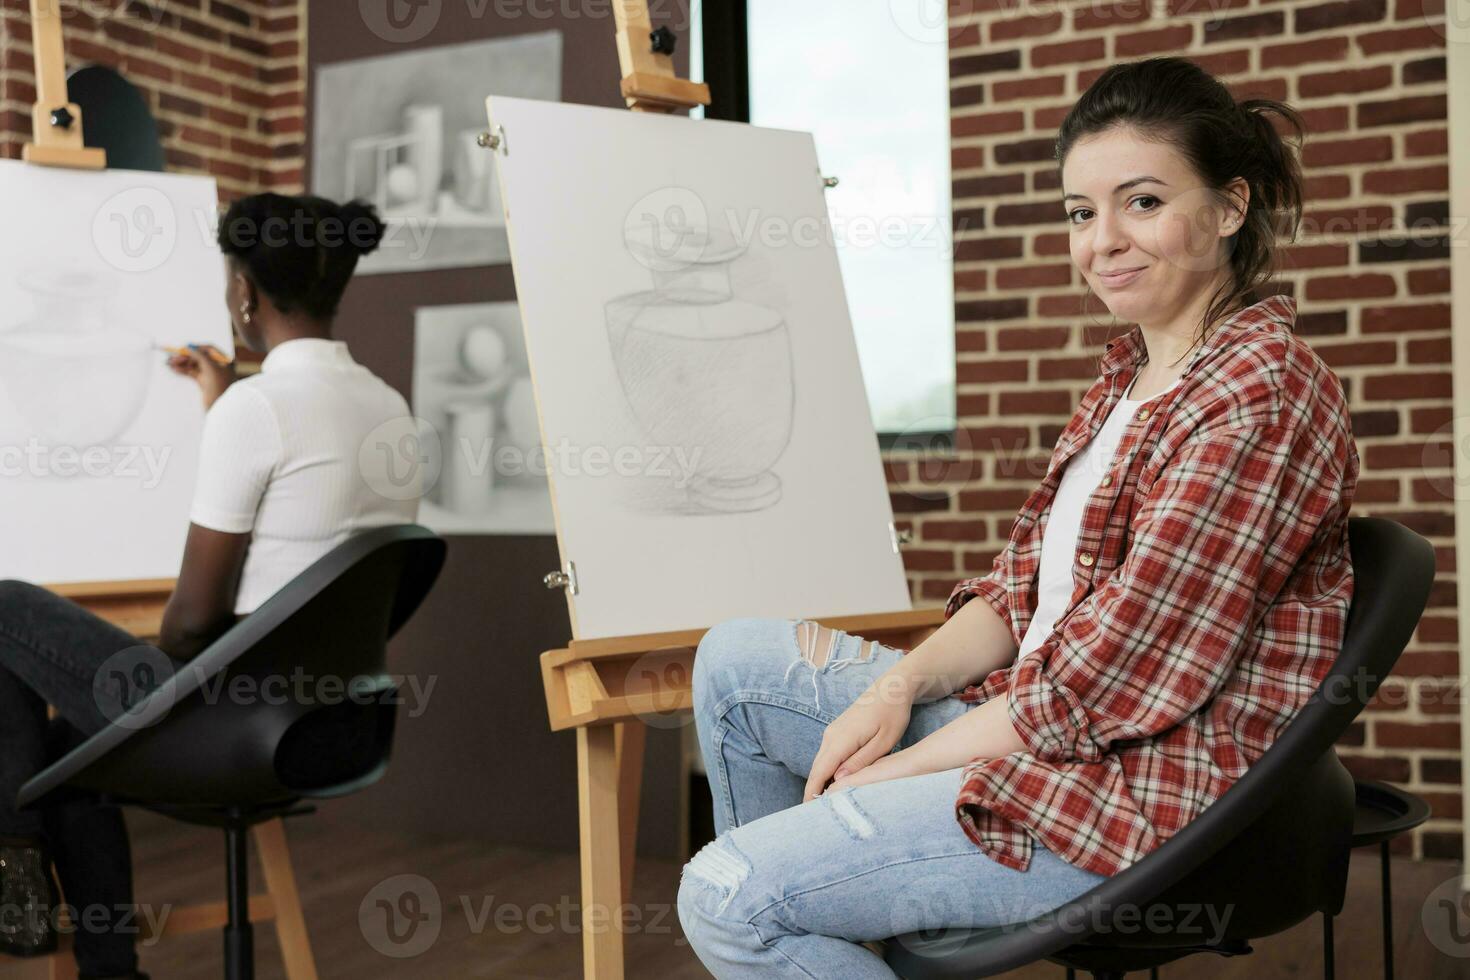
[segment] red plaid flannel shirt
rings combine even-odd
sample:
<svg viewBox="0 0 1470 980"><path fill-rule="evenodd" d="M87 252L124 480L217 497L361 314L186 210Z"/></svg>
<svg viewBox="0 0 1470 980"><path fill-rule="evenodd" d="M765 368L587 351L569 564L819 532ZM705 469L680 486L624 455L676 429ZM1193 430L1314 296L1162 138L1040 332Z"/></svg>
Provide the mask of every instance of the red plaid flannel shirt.
<svg viewBox="0 0 1470 980"><path fill-rule="evenodd" d="M1346 521L1359 470L1342 383L1292 330L1296 301L1277 294L1231 316L1194 353L1179 385L1136 411L1117 449L1109 483L1088 498L1078 537L1071 604L1042 645L954 696L977 703L1009 694L1008 715L1029 750L969 764L955 807L965 832L991 859L1020 871L1029 867L1033 837L1073 865L1111 876L1158 847L1223 794L1270 745L1327 674L1340 648L1353 584ZM1065 464L1096 434L1148 353L1138 329L1108 343L1101 374L1058 439L1046 477L1024 504L990 575L958 584L947 604L946 619L978 595L1008 623L1018 646L1032 618L1045 521Z"/></svg>

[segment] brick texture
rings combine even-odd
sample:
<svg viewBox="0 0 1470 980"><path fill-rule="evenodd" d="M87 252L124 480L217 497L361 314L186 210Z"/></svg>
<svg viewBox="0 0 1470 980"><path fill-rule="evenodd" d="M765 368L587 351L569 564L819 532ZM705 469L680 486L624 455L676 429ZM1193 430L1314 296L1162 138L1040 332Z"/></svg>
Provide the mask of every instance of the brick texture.
<svg viewBox="0 0 1470 980"><path fill-rule="evenodd" d="M960 576L983 573L1005 543L1018 506L1043 474L1055 438L1094 378L1103 343L1121 330L1095 298L1088 313L1079 304L1087 285L1070 262L1051 146L1059 120L1101 71L1114 62L1154 55L1188 56L1221 78L1240 97L1263 95L1287 100L1307 117L1305 218L1278 287L1299 301L1299 330L1345 382L1363 467L1353 513L1394 518L1432 540L1441 561L1429 609L1394 677L1337 748L1356 775L1399 783L1432 801L1433 817L1400 848L1416 857L1460 857L1460 786L1449 349L1448 188L1443 7L1381 0L1194 4L1177 0L1151 18L1147 4L1064 4L1065 15L1019 15L1015 4L951 4L951 78L966 97L951 104L955 213L990 215L990 223L956 225L958 430L952 459L891 452L886 458L898 520L914 537L906 557L913 596L923 605L942 601Z"/></svg>
<svg viewBox="0 0 1470 980"><path fill-rule="evenodd" d="M304 171L305 70L305 0L56 0L62 12L67 68L96 63L117 69L142 91L158 123L169 172L211 175L217 180L222 203L263 189L295 194L301 191ZM31 109L36 96L28 0L0 0L0 157L18 159L31 136Z"/></svg>

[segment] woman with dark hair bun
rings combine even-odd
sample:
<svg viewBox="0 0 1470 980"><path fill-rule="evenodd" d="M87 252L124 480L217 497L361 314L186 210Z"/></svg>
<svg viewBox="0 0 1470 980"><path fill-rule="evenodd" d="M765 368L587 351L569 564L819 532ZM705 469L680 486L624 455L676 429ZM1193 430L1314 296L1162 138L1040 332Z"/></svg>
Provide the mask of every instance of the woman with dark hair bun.
<svg viewBox="0 0 1470 980"><path fill-rule="evenodd" d="M333 318L359 258L379 247L385 226L369 204L263 194L234 201L219 224L218 239L227 267L226 302L235 332L246 347L266 353L259 376L239 379L221 352L202 345L170 358L171 368L198 383L206 411L196 488L178 583L165 608L155 669L187 660L348 536L367 528L415 521L421 476L411 459L403 468L377 446L397 447L417 430L403 397L351 358L344 343L331 338ZM28 582L0 581L0 916L0 953L31 957L55 950L56 869L69 904L83 913L73 946L82 980L138 978L128 839L119 811L80 797L39 814L14 810L18 789L59 752L98 731L127 710L105 679L122 652L144 650L141 641L67 600ZM48 730L47 705L55 707L58 719Z"/></svg>
<svg viewBox="0 0 1470 980"><path fill-rule="evenodd" d="M1107 68L1063 120L1055 147L1072 260L1089 288L1115 320L1096 378L1056 443L1047 475L1027 498L989 575L957 584L941 627L911 651L895 650L807 622L755 619L722 622L702 638L692 679L696 729L711 784L718 837L692 858L681 876L678 913L692 947L715 977L892 978L894 973L863 943L923 929L992 927L1022 922L1068 902L1152 852L1219 798L1261 756L1326 676L1340 648L1353 587L1346 525L1359 467L1341 382L1294 332L1296 301L1264 287L1301 218L1302 184L1296 149L1281 137L1272 116L1302 132L1300 115L1279 101L1235 99L1224 85L1185 58L1157 58Z"/></svg>
<svg viewBox="0 0 1470 980"><path fill-rule="evenodd" d="M385 226L372 206L356 200L340 205L316 196L288 197L268 192L234 201L220 222L217 242L230 261L231 306L258 306L253 292L264 291L277 313L329 327L359 257L375 251L383 239ZM253 321L236 320L238 333L252 350L266 350L258 330L249 330Z"/></svg>

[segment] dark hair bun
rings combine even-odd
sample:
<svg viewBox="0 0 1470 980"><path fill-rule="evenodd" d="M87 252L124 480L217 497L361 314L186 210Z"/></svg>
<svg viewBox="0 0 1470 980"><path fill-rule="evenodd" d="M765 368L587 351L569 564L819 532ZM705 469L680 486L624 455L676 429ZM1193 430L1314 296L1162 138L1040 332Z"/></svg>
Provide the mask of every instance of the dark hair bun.
<svg viewBox="0 0 1470 980"><path fill-rule="evenodd" d="M346 242L361 256L372 253L379 247L385 235L387 226L379 216L373 204L359 200L354 200L342 204L339 209L339 216L345 227Z"/></svg>
<svg viewBox="0 0 1470 980"><path fill-rule="evenodd" d="M387 228L371 204L359 200L341 204L316 196L287 196L269 192L236 199L221 219L217 239L223 253L240 263L283 314L300 310L317 319L331 320L360 257L378 249Z"/></svg>

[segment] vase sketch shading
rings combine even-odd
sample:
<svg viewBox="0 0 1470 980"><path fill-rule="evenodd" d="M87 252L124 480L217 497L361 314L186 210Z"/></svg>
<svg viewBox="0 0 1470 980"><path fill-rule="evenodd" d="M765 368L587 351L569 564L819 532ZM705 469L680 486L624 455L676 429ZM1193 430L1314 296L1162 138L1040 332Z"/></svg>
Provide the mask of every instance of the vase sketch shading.
<svg viewBox="0 0 1470 980"><path fill-rule="evenodd" d="M681 451L693 464L688 490L691 500L705 511L745 512L767 508L781 501L781 480L772 469L790 444L794 420L795 378L789 329L780 311L735 297L729 267L746 249L726 231L701 227L671 229L651 221L628 228L624 241L635 258L652 272L654 289L613 298L605 307L613 362L631 412L653 445Z"/></svg>
<svg viewBox="0 0 1470 980"><path fill-rule="evenodd" d="M33 313L23 322L0 333L0 385L17 413L41 442L54 446L85 447L108 443L124 433L135 421L147 397L150 381L158 360L149 337L116 322L110 303L116 284L93 271L35 270L19 276L17 283L33 302Z"/></svg>
<svg viewBox="0 0 1470 980"><path fill-rule="evenodd" d="M420 308L416 314L413 407L419 422L419 441L429 476L419 515L422 524L442 533L547 533L555 530L544 468L538 471L541 442L517 304L511 302Z"/></svg>
<svg viewBox="0 0 1470 980"><path fill-rule="evenodd" d="M312 181L312 192L336 200L361 198L374 202L389 227L381 249L359 261L358 274L479 266L507 261L509 252L495 153L478 145L477 138L484 129L484 98L486 90L551 100L561 98L561 33L544 30L512 37L462 43L319 66L316 71Z"/></svg>

